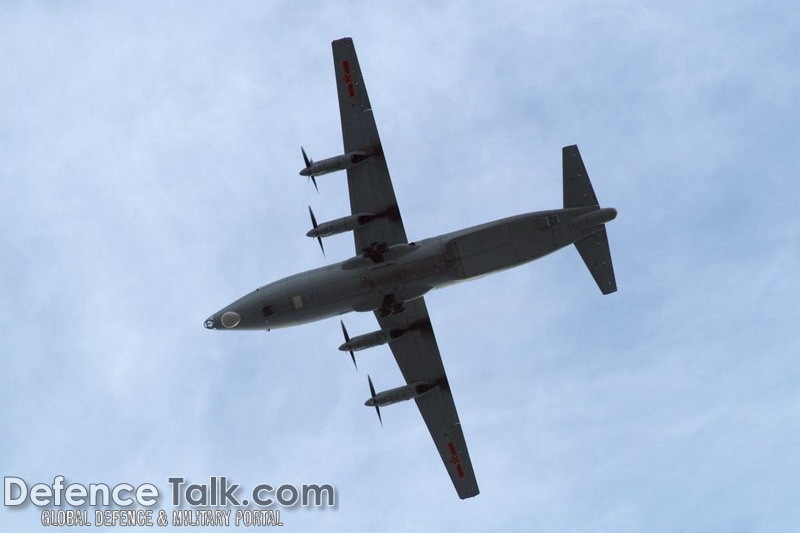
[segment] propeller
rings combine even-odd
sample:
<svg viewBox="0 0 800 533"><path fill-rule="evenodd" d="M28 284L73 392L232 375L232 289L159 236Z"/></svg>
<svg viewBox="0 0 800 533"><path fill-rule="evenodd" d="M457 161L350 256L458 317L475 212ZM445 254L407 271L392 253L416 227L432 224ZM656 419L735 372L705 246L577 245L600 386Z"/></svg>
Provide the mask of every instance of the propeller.
<svg viewBox="0 0 800 533"><path fill-rule="evenodd" d="M306 167L307 168L311 166L313 162L313 160L309 158L304 150L304 149L301 145L301 150ZM312 173L312 175L309 175L309 178L313 183L317 192L318 193L320 192L319 191L316 180L315 181L315 177Z"/></svg>
<svg viewBox="0 0 800 533"><path fill-rule="evenodd" d="M350 338L348 333L344 325L342 320L340 320L340 322L345 342L350 342ZM353 350L349 350L350 355L356 370L358 370Z"/></svg>
<svg viewBox="0 0 800 533"><path fill-rule="evenodd" d="M308 207L313 229L317 229L318 225L314 214L313 211L310 206ZM322 240L320 235L317 235L317 239L323 254L325 256L324 246L323 245Z"/></svg>
<svg viewBox="0 0 800 533"><path fill-rule="evenodd" d="M376 393L373 384L369 375L368 376L368 380L372 399L374 400L376 397ZM383 427L382 420L380 412L380 408L376 402L374 406L375 407L378 417L382 427Z"/></svg>

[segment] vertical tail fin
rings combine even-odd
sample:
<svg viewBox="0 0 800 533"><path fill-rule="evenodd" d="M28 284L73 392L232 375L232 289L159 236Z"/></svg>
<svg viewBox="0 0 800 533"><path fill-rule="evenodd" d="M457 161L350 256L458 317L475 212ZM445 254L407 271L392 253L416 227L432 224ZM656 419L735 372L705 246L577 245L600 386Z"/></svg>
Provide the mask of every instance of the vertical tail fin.
<svg viewBox="0 0 800 533"><path fill-rule="evenodd" d="M564 208L587 207L594 207L599 210L599 204L577 146L573 145L562 148ZM603 294L615 292L617 288L605 224L601 224L597 231L574 243L576 248Z"/></svg>
<svg viewBox="0 0 800 533"><path fill-rule="evenodd" d="M564 208L597 206L598 202L579 151L577 145L573 145L562 148Z"/></svg>

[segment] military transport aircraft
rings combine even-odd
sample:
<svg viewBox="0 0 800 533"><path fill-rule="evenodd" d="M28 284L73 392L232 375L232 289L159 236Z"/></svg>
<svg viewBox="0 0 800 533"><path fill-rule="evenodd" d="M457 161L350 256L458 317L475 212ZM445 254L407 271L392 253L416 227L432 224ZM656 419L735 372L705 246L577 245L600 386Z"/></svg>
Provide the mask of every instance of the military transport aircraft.
<svg viewBox="0 0 800 533"><path fill-rule="evenodd" d="M613 208L600 208L576 145L563 148L563 208L518 215L415 242L408 242L352 39L346 38L332 42L345 154L313 163L302 150L306 166L299 174L312 177L339 170L347 170L351 215L319 224L311 213L313 227L307 234L322 243L322 237L349 231L354 235L356 256L338 263L297 274L256 289L206 319L205 328L228 330L267 330L298 325L355 311L375 313L380 330L351 338L341 323L345 341L338 349L349 352L355 365L354 351L388 343L407 384L377 394L369 378L371 396L365 404L376 408L380 419L380 407L404 400L414 399L457 492L462 500L480 493L423 295L431 290L526 263L574 243L603 294L617 291L605 226L617 216Z"/></svg>

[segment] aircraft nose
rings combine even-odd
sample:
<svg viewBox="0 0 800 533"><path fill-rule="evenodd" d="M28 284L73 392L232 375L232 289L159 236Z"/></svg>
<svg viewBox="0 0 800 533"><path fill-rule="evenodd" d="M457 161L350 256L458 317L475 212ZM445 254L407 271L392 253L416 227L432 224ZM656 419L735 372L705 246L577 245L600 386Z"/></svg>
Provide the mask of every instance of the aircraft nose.
<svg viewBox="0 0 800 533"><path fill-rule="evenodd" d="M208 318L204 323L204 327L207 329L215 329L220 327L220 325L226 329L232 329L239 325L241 321L241 315L235 311L227 311L218 318L216 318L216 315Z"/></svg>
<svg viewBox="0 0 800 533"><path fill-rule="evenodd" d="M227 329L230 329L235 327L240 323L241 319L241 315L234 311L228 311L222 315L221 320L222 325Z"/></svg>

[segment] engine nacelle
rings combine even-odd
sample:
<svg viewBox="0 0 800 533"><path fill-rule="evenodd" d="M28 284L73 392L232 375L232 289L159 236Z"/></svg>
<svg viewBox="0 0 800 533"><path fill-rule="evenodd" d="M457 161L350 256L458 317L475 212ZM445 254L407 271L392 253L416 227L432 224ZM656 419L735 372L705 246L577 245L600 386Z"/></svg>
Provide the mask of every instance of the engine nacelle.
<svg viewBox="0 0 800 533"><path fill-rule="evenodd" d="M317 176L332 172L349 169L354 167L366 160L372 154L362 151L354 151L346 154L318 161L311 162L303 169L299 172L301 176Z"/></svg>
<svg viewBox="0 0 800 533"><path fill-rule="evenodd" d="M390 329L383 329L370 333L354 337L340 346L338 350L345 351L358 351L377 346L393 342L408 333L408 329L398 328L392 328Z"/></svg>
<svg viewBox="0 0 800 533"><path fill-rule="evenodd" d="M438 385L434 382L426 381L420 381L408 385L377 393L365 402L365 406L384 406L418 397L428 393Z"/></svg>
<svg viewBox="0 0 800 533"><path fill-rule="evenodd" d="M358 213L358 214L347 216L330 221L321 223L307 232L307 236L312 238L325 237L332 235L354 230L356 228L367 224L378 217L370 213Z"/></svg>

